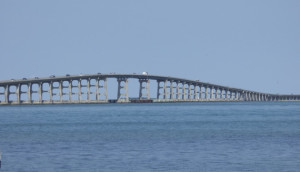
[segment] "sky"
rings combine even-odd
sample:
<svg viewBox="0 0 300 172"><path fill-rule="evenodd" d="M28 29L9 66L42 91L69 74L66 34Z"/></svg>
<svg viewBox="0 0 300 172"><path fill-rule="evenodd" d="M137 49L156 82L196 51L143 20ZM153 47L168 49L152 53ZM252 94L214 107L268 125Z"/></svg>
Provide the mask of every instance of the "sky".
<svg viewBox="0 0 300 172"><path fill-rule="evenodd" d="M178 77L267 93L294 94L300 94L300 0L250 0L214 0L210 1L190 0L183 1L173 0L143 0L112 0L108 1L90 0L53 0L49 1L31 0L0 0L0 80L17 79L25 77L43 77L51 75L79 74L110 73L139 73L146 71L150 74Z"/></svg>

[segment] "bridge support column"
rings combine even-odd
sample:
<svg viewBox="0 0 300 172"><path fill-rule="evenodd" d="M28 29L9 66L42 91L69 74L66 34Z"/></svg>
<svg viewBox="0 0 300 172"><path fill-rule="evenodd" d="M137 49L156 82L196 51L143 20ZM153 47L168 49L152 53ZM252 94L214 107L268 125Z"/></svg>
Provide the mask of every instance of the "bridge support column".
<svg viewBox="0 0 300 172"><path fill-rule="evenodd" d="M97 78L96 81L97 82L96 85L96 101L99 102L101 101L108 102L108 98L107 85L107 78ZM102 79L103 81L103 85L100 85L99 83ZM103 92L100 91L101 87L103 90ZM101 99L101 97L102 96L105 98ZM119 90L119 86L118 87L118 92ZM118 84L119 85L119 81Z"/></svg>
<svg viewBox="0 0 300 172"><path fill-rule="evenodd" d="M9 102L9 91L10 93L9 89L9 85L6 85L4 89L4 95L5 103L8 104Z"/></svg>
<svg viewBox="0 0 300 172"><path fill-rule="evenodd" d="M263 97L262 94L259 94L259 101L263 101Z"/></svg>
<svg viewBox="0 0 300 172"><path fill-rule="evenodd" d="M20 102L20 98L21 92L20 94L21 90L20 92L21 86L21 84L19 84L16 86L16 90L17 102L18 104L22 103Z"/></svg>
<svg viewBox="0 0 300 172"><path fill-rule="evenodd" d="M221 88L220 91L220 99L223 99L223 88Z"/></svg>
<svg viewBox="0 0 300 172"><path fill-rule="evenodd" d="M264 101L267 101L267 95L265 93L264 97Z"/></svg>
<svg viewBox="0 0 300 172"><path fill-rule="evenodd" d="M52 104L53 100L53 84L52 80L49 84L49 92L48 90L49 94L49 102L51 102Z"/></svg>
<svg viewBox="0 0 300 172"><path fill-rule="evenodd" d="M108 98L107 85L107 80L105 77L104 82L104 91L105 101L108 102Z"/></svg>
<svg viewBox="0 0 300 172"><path fill-rule="evenodd" d="M207 101L208 97L208 87L206 85L205 90L205 98Z"/></svg>
<svg viewBox="0 0 300 172"><path fill-rule="evenodd" d="M87 81L87 101L90 102L90 96L91 94L90 89L91 87L90 82L90 78L88 78Z"/></svg>
<svg viewBox="0 0 300 172"><path fill-rule="evenodd" d="M186 95L185 90L185 84L187 83L183 82L182 85L182 100L185 100L186 96L184 95Z"/></svg>
<svg viewBox="0 0 300 172"><path fill-rule="evenodd" d="M193 99L196 100L197 98L197 92L198 94L197 89L198 86L197 85L193 85L194 89L193 94L194 92Z"/></svg>
<svg viewBox="0 0 300 172"><path fill-rule="evenodd" d="M43 100L42 96L43 92L42 83L43 82L38 83L39 88L38 88L39 102L40 103L42 103L42 98Z"/></svg>
<svg viewBox="0 0 300 172"><path fill-rule="evenodd" d="M140 86L139 91L139 99L144 99L142 98L146 97L146 99L150 99L149 88L149 80L147 79L139 79ZM146 89L146 93L144 94L143 95L143 90ZM143 84L144 83L147 85L143 86Z"/></svg>
<svg viewBox="0 0 300 172"><path fill-rule="evenodd" d="M199 92L199 99L202 99L202 89L203 85L202 84L198 87L200 87Z"/></svg>
<svg viewBox="0 0 300 172"><path fill-rule="evenodd" d="M164 83L163 90L164 90L164 94L163 99L165 99L166 100L168 96L166 95L168 94L167 89L167 82L169 81L166 80L162 83Z"/></svg>
<svg viewBox="0 0 300 172"><path fill-rule="evenodd" d="M69 93L69 101L72 102L73 101L72 98L73 93L72 90L72 86L73 88L72 84L73 80L69 80L69 86L68 84L69 89L68 87Z"/></svg>
<svg viewBox="0 0 300 172"><path fill-rule="evenodd" d="M158 101L160 98L160 94L161 96L160 90L162 87L161 88L160 83L163 81L157 80L157 97Z"/></svg>
<svg viewBox="0 0 300 172"><path fill-rule="evenodd" d="M63 90L62 81L59 81L59 89L58 87L59 91L59 97L61 103L63 100Z"/></svg>
<svg viewBox="0 0 300 172"><path fill-rule="evenodd" d="M210 88L210 99L214 98L213 97L213 89L215 88L211 87Z"/></svg>
<svg viewBox="0 0 300 172"><path fill-rule="evenodd" d="M121 102L129 102L128 91L128 79L126 78L118 78L118 100L116 101ZM121 93L121 90L124 89L125 93ZM121 84L124 83L124 85Z"/></svg>
<svg viewBox="0 0 300 172"><path fill-rule="evenodd" d="M99 96L100 98L99 93L99 89L100 85L99 87L99 81L100 81L98 77L96 80L96 100L98 103L100 99Z"/></svg>
<svg viewBox="0 0 300 172"><path fill-rule="evenodd" d="M192 84L188 83L188 99L190 100L192 96L191 95L191 85Z"/></svg>
<svg viewBox="0 0 300 172"><path fill-rule="evenodd" d="M248 92L248 101L252 101L252 93L250 92Z"/></svg>
<svg viewBox="0 0 300 172"><path fill-rule="evenodd" d="M30 82L28 85L28 93L27 91L28 95L28 102L31 103L32 103L32 85Z"/></svg>
<svg viewBox="0 0 300 172"><path fill-rule="evenodd" d="M262 101L261 98L261 94L259 92L258 97L258 101Z"/></svg>
<svg viewBox="0 0 300 172"><path fill-rule="evenodd" d="M251 97L250 92L246 92L246 101L251 101Z"/></svg>
<svg viewBox="0 0 300 172"><path fill-rule="evenodd" d="M82 96L81 83L81 79L78 80L78 86L77 84L78 90L78 101L81 102Z"/></svg>
<svg viewBox="0 0 300 172"><path fill-rule="evenodd" d="M174 95L173 88L173 81L170 81L170 97L169 97L172 101L174 98L173 93Z"/></svg>
<svg viewBox="0 0 300 172"><path fill-rule="evenodd" d="M176 81L176 99L178 100L180 96L179 89L179 83L180 82Z"/></svg>
<svg viewBox="0 0 300 172"><path fill-rule="evenodd" d="M95 84L96 90L96 101L98 102L103 101L108 102L107 84L107 79L105 78L99 78L99 76L96 80L96 86ZM103 81L103 85L100 85L99 82L101 82L102 79ZM100 89L103 88L103 93L100 92ZM101 100L101 95L104 96L104 99Z"/></svg>

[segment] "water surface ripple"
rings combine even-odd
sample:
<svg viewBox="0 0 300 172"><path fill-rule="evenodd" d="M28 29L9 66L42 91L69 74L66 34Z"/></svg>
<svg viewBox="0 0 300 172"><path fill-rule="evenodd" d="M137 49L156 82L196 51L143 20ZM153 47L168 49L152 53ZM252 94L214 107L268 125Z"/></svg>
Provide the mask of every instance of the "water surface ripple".
<svg viewBox="0 0 300 172"><path fill-rule="evenodd" d="M0 171L105 171L220 171L271 171L299 171L300 167L300 102L211 102L206 103L173 103L151 104L117 104L95 105L66 105L22 106L0 106L0 150L2 154L2 167Z"/></svg>

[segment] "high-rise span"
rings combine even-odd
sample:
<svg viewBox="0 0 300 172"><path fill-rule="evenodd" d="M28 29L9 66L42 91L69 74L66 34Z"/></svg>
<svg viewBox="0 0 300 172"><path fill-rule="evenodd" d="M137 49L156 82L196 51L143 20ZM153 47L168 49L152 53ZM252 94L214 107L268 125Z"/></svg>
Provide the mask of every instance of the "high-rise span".
<svg viewBox="0 0 300 172"><path fill-rule="evenodd" d="M120 74L112 73L108 74L74 75L61 76L57 77L53 75L45 78L25 78L18 80L0 81L0 105L38 104L61 104L84 103L104 103L115 102L119 103L140 102L169 102L192 101L300 101L300 95L284 95L264 93L214 84L199 81L167 76L149 75L145 72L142 74ZM108 100L107 81L110 78L115 78L118 85L116 92L118 97L114 100ZM136 98L130 98L128 92L128 83L129 79L137 79L139 82L139 96ZM150 89L156 89L157 93L155 97L150 97ZM150 88L149 81L158 83L156 88ZM85 95L85 100L81 97Z"/></svg>

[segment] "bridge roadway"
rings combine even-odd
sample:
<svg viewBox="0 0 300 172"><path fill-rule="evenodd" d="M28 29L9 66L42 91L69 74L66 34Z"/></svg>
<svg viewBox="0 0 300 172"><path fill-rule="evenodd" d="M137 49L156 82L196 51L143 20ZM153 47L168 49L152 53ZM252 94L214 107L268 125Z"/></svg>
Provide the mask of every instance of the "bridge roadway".
<svg viewBox="0 0 300 172"><path fill-rule="evenodd" d="M83 75L69 75L57 77L53 76L42 78L37 77L28 79L24 78L20 80L16 80L0 81L0 105L38 104L61 104L84 103L108 103L113 101L108 99L107 84L107 78L116 78L118 85L116 102L120 103L139 102L170 102L193 101L300 101L300 95L283 95L264 93L219 85L203 82L196 80L191 80L167 76L150 75L142 74L117 74L113 73L109 74L102 74ZM133 101L128 95L128 79L139 79L139 97ZM150 80L153 80L157 82L157 93L156 98L150 98L149 87ZM85 95L85 100L82 96Z"/></svg>

